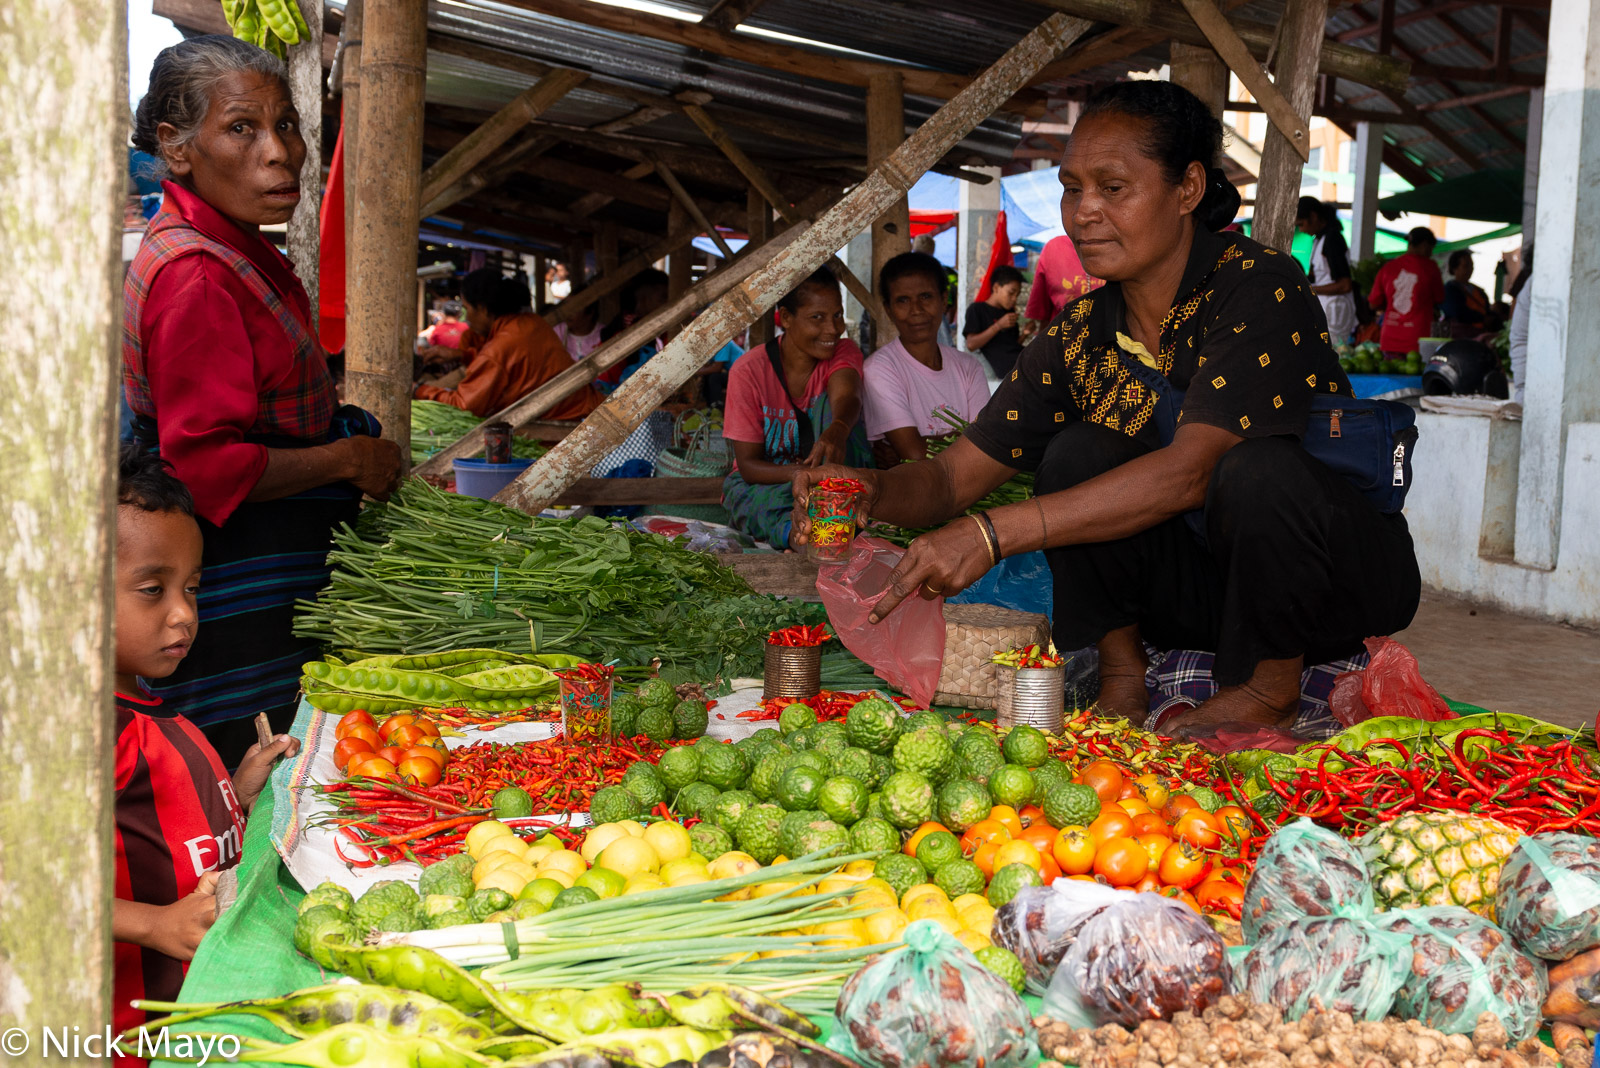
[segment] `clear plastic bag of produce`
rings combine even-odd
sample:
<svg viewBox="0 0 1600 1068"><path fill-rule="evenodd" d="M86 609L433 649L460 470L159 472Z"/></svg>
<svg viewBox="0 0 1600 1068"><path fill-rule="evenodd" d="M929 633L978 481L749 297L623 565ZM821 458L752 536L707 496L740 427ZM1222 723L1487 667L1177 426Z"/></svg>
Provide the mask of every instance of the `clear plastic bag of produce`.
<svg viewBox="0 0 1600 1068"><path fill-rule="evenodd" d="M1346 839L1303 818L1278 830L1266 843L1246 887L1241 921L1245 942L1254 944L1287 922L1300 919L1333 916L1370 917L1374 911L1373 894L1365 862L1359 850Z"/></svg>
<svg viewBox="0 0 1600 1068"><path fill-rule="evenodd" d="M943 659L945 635L942 598L926 600L914 595L907 598L878 623L870 623L869 617L888 590L890 575L903 556L905 551L877 537L856 537L846 560L821 566L816 586L837 636L852 653L873 667L875 673L925 706L931 703L936 692Z"/></svg>
<svg viewBox="0 0 1600 1068"><path fill-rule="evenodd" d="M1410 974L1411 940L1404 935L1382 930L1366 920L1337 915L1286 922L1250 948L1236 974L1239 989L1282 1010L1287 1020L1296 1020L1311 1008L1315 999L1324 1010L1346 1012L1358 1020L1380 1021L1389 1013L1403 980Z"/></svg>
<svg viewBox="0 0 1600 1068"><path fill-rule="evenodd" d="M922 1066L1026 1068L1040 1057L1028 1008L1005 981L979 963L968 949L932 920L918 920L903 930L904 947L872 958L845 983L835 1009L836 1026L827 1046L872 1068L918 1068Z"/></svg>
<svg viewBox="0 0 1600 1068"><path fill-rule="evenodd" d="M1043 995L1061 959L1084 924L1108 907L1127 898L1119 890L1098 883L1059 879L1050 887L1024 887L994 915L990 937L994 943L1012 952L1022 962L1028 992Z"/></svg>
<svg viewBox="0 0 1600 1068"><path fill-rule="evenodd" d="M1524 950L1546 960L1563 961L1600 945L1600 840L1566 832L1552 832L1522 837L1502 866L1495 897L1495 917Z"/></svg>
<svg viewBox="0 0 1600 1068"><path fill-rule="evenodd" d="M1480 1012L1494 1013L1515 1042L1537 1033L1547 989L1545 965L1517 948L1507 933L1485 918L1458 906L1435 906L1387 912L1375 918L1375 926L1411 939L1410 965L1395 998L1394 1012L1448 1034L1473 1032Z"/></svg>
<svg viewBox="0 0 1600 1068"><path fill-rule="evenodd" d="M1044 998L1044 1014L1082 1028L1115 1023L1132 1029L1145 1020L1168 1019L1181 1010L1199 1014L1231 989L1232 973L1221 936L1189 906L1155 893L1126 894L1084 922L1059 962Z"/></svg>

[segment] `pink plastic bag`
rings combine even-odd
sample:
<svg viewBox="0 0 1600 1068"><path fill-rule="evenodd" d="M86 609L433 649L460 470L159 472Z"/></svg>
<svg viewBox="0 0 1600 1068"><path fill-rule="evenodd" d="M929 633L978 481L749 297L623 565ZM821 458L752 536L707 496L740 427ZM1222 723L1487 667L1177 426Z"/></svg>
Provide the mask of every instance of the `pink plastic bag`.
<svg viewBox="0 0 1600 1068"><path fill-rule="evenodd" d="M1364 672L1358 670L1341 673L1335 679L1329 698L1330 712L1342 726L1349 728L1372 717L1372 712L1364 703L1362 696Z"/></svg>
<svg viewBox="0 0 1600 1068"><path fill-rule="evenodd" d="M1329 707L1337 719L1347 727L1373 716L1402 716L1429 721L1436 721L1456 718L1456 714L1432 686L1422 678L1417 660L1402 644L1388 637L1368 638L1365 642L1370 655L1369 665L1359 674L1360 687L1357 695L1348 673L1337 678Z"/></svg>
<svg viewBox="0 0 1600 1068"><path fill-rule="evenodd" d="M869 664L882 679L926 707L933 701L941 669L945 637L942 598L929 601L913 594L876 625L867 619L888 588L890 575L905 551L878 538L857 537L851 547L849 559L836 564L825 564L819 569L817 588L836 634L850 651Z"/></svg>

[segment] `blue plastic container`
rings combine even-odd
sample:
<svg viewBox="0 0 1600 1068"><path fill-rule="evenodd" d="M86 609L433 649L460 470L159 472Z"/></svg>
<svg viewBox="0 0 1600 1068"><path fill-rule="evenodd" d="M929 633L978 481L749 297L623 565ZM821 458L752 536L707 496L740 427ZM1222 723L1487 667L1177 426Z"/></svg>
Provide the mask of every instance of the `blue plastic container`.
<svg viewBox="0 0 1600 1068"><path fill-rule="evenodd" d="M533 463L532 459L516 460L506 463L492 463L478 459L457 459L453 461L456 480L456 490L459 494L486 499L492 498L509 484Z"/></svg>

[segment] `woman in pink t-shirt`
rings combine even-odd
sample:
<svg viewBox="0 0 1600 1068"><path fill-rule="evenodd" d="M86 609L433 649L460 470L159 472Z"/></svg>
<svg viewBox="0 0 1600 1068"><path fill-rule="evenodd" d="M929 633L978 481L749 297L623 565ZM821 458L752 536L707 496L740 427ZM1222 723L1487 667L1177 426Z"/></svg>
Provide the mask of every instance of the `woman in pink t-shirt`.
<svg viewBox="0 0 1600 1068"><path fill-rule="evenodd" d="M778 302L781 335L766 345L746 352L733 363L728 381L723 434L734 452L735 468L725 481L722 500L736 529L778 546L788 546L793 501L790 486L793 465L864 464L869 454L860 422L862 353L844 334L843 306L837 278L824 266Z"/></svg>

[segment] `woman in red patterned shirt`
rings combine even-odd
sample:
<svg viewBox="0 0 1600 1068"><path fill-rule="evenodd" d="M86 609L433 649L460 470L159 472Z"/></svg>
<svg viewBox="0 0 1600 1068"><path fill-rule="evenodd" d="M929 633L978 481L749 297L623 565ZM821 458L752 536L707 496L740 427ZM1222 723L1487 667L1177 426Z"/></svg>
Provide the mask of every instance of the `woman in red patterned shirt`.
<svg viewBox="0 0 1600 1068"><path fill-rule="evenodd" d="M355 517L362 493L387 497L401 471L398 447L377 437L376 421L358 409L339 409L333 382L316 336L307 297L287 259L259 233L260 226L287 222L298 204L305 147L281 60L232 37L210 36L183 41L159 54L135 118L134 144L162 161L164 199L126 276L123 370L126 396L135 416L135 438L159 451L193 493L204 536L206 584L198 605L206 636L175 674L152 688L200 725L230 768L255 738L249 717L264 710L280 732L293 719L300 665L314 649L291 634L293 604L325 584L331 530Z"/></svg>

